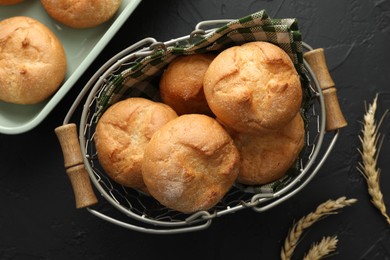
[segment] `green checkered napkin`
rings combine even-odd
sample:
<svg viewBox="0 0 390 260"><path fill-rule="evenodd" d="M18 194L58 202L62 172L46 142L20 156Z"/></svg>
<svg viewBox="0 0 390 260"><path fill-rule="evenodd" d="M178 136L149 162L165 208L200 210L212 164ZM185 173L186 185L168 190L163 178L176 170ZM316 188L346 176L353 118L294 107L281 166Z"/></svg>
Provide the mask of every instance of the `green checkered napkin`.
<svg viewBox="0 0 390 260"><path fill-rule="evenodd" d="M98 99L98 105L102 113L108 106L125 97L134 96L141 96L155 100L158 99L158 86L154 86L149 82L163 71L166 65L178 56L198 53L217 52L232 46L254 41L266 41L274 44L282 48L291 58L299 74L304 76L301 36L296 19L271 19L267 14L265 9L245 17L232 21L221 27L205 35L195 42L190 44L188 43L181 45L169 46L165 49L158 49L152 54L132 63L104 85Z"/></svg>

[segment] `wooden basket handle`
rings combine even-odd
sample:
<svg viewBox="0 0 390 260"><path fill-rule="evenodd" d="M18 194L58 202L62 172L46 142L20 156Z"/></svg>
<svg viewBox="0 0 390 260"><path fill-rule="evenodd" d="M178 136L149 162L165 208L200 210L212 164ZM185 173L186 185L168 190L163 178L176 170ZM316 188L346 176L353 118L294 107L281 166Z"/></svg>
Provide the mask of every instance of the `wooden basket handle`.
<svg viewBox="0 0 390 260"><path fill-rule="evenodd" d="M306 52L304 55L304 57L317 77L320 86L323 92L325 102L326 122L326 131L333 131L347 126L347 122L344 117L339 104L336 91L335 84L331 77L327 66L323 48L319 48Z"/></svg>
<svg viewBox="0 0 390 260"><path fill-rule="evenodd" d="M66 171L71 183L74 193L76 205L76 208L84 208L96 204L98 201L93 191L89 177L88 173L85 169L82 156L77 134L77 128L75 124L68 124L56 128L55 131L56 134L61 146L64 158L64 164Z"/></svg>

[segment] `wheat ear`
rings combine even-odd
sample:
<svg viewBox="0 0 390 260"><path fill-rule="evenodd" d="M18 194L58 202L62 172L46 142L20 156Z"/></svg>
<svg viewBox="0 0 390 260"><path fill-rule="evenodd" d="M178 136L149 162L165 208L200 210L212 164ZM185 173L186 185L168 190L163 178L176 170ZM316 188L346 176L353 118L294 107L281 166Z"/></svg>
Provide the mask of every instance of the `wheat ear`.
<svg viewBox="0 0 390 260"><path fill-rule="evenodd" d="M378 130L382 122L384 117L387 113L387 110L381 118L377 126L375 119L375 115L377 106L377 95L374 99L372 104L370 104L364 116L364 122L362 131L361 136L359 136L362 146L362 150L358 150L362 157L362 162L359 163L358 169L366 179L368 187L368 192L371 196L371 200L374 205L381 213L385 218L388 224L390 224L390 219L386 212L386 208L380 188L380 170L377 166L377 161L379 154L381 144L383 139L379 142L380 136ZM377 150L377 146L379 147Z"/></svg>
<svg viewBox="0 0 390 260"><path fill-rule="evenodd" d="M285 240L284 245L281 251L281 259L286 260L290 259L295 249L304 230L312 225L323 217L331 214L335 214L337 210L350 205L356 202L356 199L346 199L345 197L341 197L336 200L329 200L319 205L314 212L309 213L308 215L301 218L291 229L288 235Z"/></svg>
<svg viewBox="0 0 390 260"><path fill-rule="evenodd" d="M337 236L332 236L334 237L325 237L318 243L314 243L308 253L304 256L303 260L317 260L322 258L326 256L330 253L336 250L338 241Z"/></svg>

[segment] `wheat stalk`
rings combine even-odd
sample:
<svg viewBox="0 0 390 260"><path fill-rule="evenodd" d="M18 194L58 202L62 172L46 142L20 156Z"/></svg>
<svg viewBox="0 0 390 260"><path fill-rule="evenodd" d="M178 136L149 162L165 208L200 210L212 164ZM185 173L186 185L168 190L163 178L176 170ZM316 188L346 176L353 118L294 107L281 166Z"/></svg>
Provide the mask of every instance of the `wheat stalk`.
<svg viewBox="0 0 390 260"><path fill-rule="evenodd" d="M338 240L336 235L332 237L325 237L318 243L316 243L312 244L311 248L308 253L304 256L303 260L317 260L322 258L332 252L336 250Z"/></svg>
<svg viewBox="0 0 390 260"><path fill-rule="evenodd" d="M356 199L348 199L348 201L345 197L341 197L336 200L329 200L319 205L314 212L309 213L308 215L301 218L291 229L287 237L286 237L284 245L281 251L281 259L286 260L290 259L295 249L304 230L312 225L323 217L331 214L335 214L337 210L350 205L356 202Z"/></svg>
<svg viewBox="0 0 390 260"><path fill-rule="evenodd" d="M384 117L387 113L387 110L381 118L378 125L376 124L375 119L375 114L377 106L377 95L374 99L372 104L369 104L368 110L366 110L366 114L364 116L364 122L361 136L359 136L362 146L362 150L358 150L362 157L362 162L359 162L358 169L366 179L368 187L368 192L371 196L371 200L374 205L381 213L385 218L388 224L390 224L390 219L386 212L386 208L380 188L380 170L377 166L377 161L379 154L380 149L383 139L383 137L379 143L380 135L378 130L382 122Z"/></svg>

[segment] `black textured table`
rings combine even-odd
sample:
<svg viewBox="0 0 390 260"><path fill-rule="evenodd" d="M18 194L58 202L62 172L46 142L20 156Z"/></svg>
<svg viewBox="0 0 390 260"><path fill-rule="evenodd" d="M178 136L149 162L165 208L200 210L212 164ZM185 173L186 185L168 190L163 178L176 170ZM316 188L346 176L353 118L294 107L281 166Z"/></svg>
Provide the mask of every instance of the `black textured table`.
<svg viewBox="0 0 390 260"><path fill-rule="evenodd" d="M365 180L357 168L361 158L357 150L360 146L359 136L365 111L365 101L371 102L378 92L378 119L390 105L389 83L390 79L390 1L379 0L323 1L271 1L239 1L219 0L167 1L143 1L137 8L121 29L73 88L43 122L29 132L16 135L0 134L0 259L240 259L280 259L280 251L289 230L294 223L327 200L344 196L358 199L357 203L321 220L306 231L295 251L293 259L301 259L312 243L318 241L323 237L337 235L339 241L336 250L328 259L390 259L390 232L389 225L370 201ZM72 188L64 171L62 153L53 129L61 124L72 102L94 72L109 58L124 48L150 35L161 42L189 34L201 20L238 18L263 9L273 18L297 17L304 41L316 48L324 48L328 66L338 92L338 98L348 126L340 130L339 138L331 154L313 180L295 196L280 205L261 213L248 209L214 219L210 227L204 230L185 234L161 235L147 234L125 229L97 218L85 210L75 210ZM377 165L383 170L380 179L385 203L390 206L390 163L388 156L390 149L390 119L386 116L380 131L385 135ZM107 213L116 214L113 208L103 207Z"/></svg>

